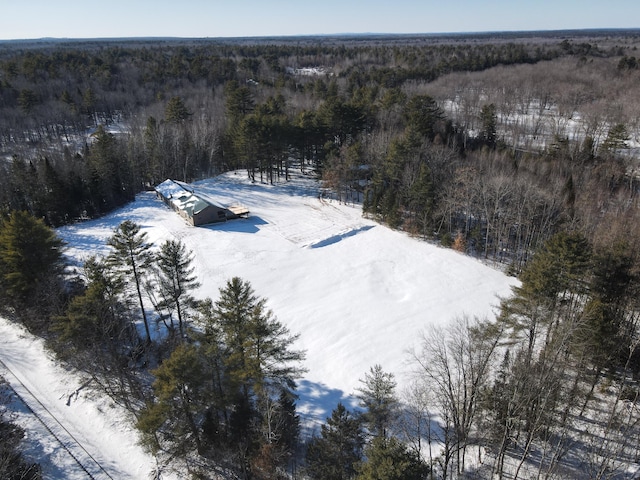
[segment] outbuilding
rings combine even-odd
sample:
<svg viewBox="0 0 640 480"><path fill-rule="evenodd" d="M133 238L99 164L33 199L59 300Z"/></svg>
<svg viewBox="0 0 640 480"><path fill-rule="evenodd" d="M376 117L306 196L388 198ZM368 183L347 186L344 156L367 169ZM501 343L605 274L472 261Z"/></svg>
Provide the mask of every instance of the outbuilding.
<svg viewBox="0 0 640 480"><path fill-rule="evenodd" d="M246 207L239 205L233 205L228 207L217 205L204 195L196 192L193 187L188 184L170 179L168 179L154 188L159 198L186 220L190 224L196 226L219 222L223 222L232 219L248 216L249 211Z"/></svg>

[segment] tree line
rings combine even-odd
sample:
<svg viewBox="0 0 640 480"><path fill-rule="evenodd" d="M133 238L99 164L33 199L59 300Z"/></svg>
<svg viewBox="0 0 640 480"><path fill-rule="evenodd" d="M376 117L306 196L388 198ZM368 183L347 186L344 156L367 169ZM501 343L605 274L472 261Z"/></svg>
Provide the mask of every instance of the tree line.
<svg viewBox="0 0 640 480"><path fill-rule="evenodd" d="M533 251L551 235L565 228L579 228L590 238L634 224L615 219L632 215L636 188L629 148L637 135L634 69L612 67L633 56L633 37L618 36L538 41L526 36L516 43L489 38L470 45L466 38L433 42L406 39L406 44L365 42L315 44L190 42L152 46L146 42L76 48L75 44L36 48L5 48L1 53L0 145L8 160L1 162L0 210L25 210L54 226L101 215L131 200L136 193L171 178L189 181L233 169L246 169L252 180L270 182L287 177L292 168L321 175L342 201L362 201L366 213L392 226L437 242L509 264L518 273ZM301 77L286 68L321 65L321 74ZM581 128L568 130L577 117ZM433 73L414 73L428 67Z"/></svg>

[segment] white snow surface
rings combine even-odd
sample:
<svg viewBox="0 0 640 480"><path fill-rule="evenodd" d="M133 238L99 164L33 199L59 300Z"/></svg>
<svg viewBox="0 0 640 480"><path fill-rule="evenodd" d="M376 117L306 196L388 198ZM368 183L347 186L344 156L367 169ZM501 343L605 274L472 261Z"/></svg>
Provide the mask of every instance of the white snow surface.
<svg viewBox="0 0 640 480"><path fill-rule="evenodd" d="M301 334L294 348L306 350L305 374L298 382L298 410L310 430L328 417L338 401L354 407L354 394L364 376L375 363L395 375L399 391L407 384L410 368L408 350L420 347L420 334L432 325L444 326L460 315L494 318L500 296L506 296L517 281L475 259L392 230L363 217L360 205L347 205L320 197L319 183L301 175L286 183L275 186L249 182L241 171L194 183L195 188L224 204L243 203L251 212L249 218L193 228L149 191L138 195L134 202L105 217L59 229L58 233L68 245L66 253L77 269L88 256L109 253L105 243L119 223L127 219L138 223L157 247L166 239L179 239L194 253L197 276L202 285L196 293L197 298L211 297L215 301L228 280L235 276L249 281L259 297L267 299L267 305L292 334ZM154 460L139 447L131 418L120 408L84 388L66 405L69 395L77 389L79 380L61 367L43 349L42 343L8 322L0 320L0 359L12 365L47 405L69 423L113 472L113 478L146 478L155 466ZM47 478L76 478L56 475L61 467L54 465Z"/></svg>

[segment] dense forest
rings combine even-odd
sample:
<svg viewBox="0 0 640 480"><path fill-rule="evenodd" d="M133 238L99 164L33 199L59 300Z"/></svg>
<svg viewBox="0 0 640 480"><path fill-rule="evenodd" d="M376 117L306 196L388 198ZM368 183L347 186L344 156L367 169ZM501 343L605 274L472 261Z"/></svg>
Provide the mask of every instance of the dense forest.
<svg viewBox="0 0 640 480"><path fill-rule="evenodd" d="M160 458L198 478L420 479L425 478L619 478L640 456L638 319L639 267L638 149L640 137L639 31L594 31L483 35L209 40L154 40L0 43L0 300L3 314L45 337L62 359L88 376L96 386L133 413L146 446ZM190 295L200 281L193 276L192 256L180 242L168 241L154 255L139 225L124 221L109 240L110 256L87 260L81 276L66 276L62 245L52 228L106 214L166 179L190 181L240 169L254 182L286 182L293 170L319 178L328 193L345 202L362 203L363 214L416 237L486 259L522 281L502 302L498 320L458 319L449 330L425 334L422 350L412 353L417 376L411 392L396 392L394 377L374 365L361 379L361 410L351 411L339 403L316 438L302 439L295 407L295 381L304 370L304 353L293 348L296 338L276 318L246 280L231 278L217 299L196 300ZM169 334L159 342L133 324L149 325L142 297L150 301Z"/></svg>

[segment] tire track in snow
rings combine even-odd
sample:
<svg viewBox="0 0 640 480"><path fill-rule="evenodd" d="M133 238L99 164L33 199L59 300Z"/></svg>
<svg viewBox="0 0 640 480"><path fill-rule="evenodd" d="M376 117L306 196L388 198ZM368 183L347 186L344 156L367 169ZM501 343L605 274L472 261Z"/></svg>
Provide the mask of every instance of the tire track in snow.
<svg viewBox="0 0 640 480"><path fill-rule="evenodd" d="M7 382L8 385L18 398L87 475L87 477L93 480L108 479L114 480L113 478L73 435L51 412L22 381L1 359L0 362L0 372ZM6 378L7 374L15 381L10 381Z"/></svg>

